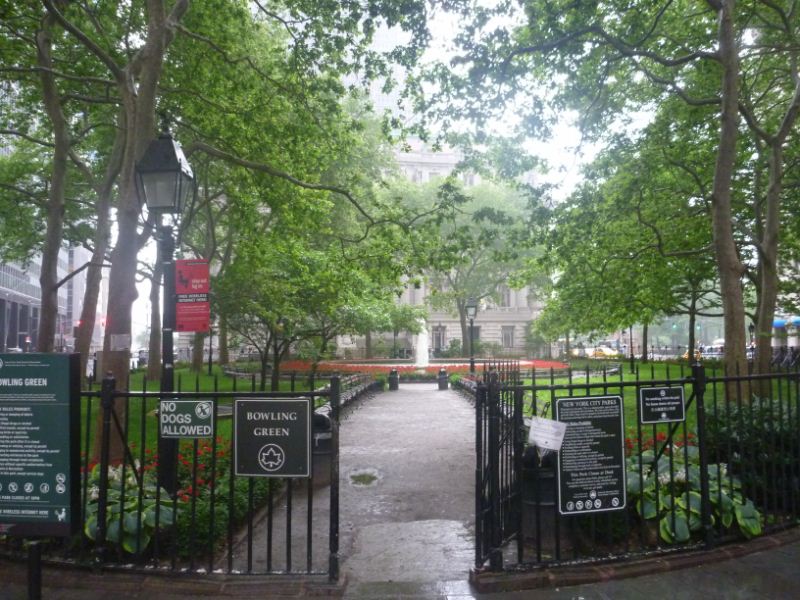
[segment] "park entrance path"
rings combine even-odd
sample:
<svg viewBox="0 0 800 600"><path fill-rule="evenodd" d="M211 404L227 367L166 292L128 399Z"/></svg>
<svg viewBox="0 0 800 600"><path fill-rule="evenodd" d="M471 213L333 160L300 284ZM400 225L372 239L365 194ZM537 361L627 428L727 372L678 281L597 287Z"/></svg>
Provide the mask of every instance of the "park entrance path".
<svg viewBox="0 0 800 600"><path fill-rule="evenodd" d="M468 573L474 559L474 408L464 397L452 391L439 391L436 384L401 384L398 391L381 393L345 411L340 430L341 516L341 547L342 571L348 579L347 597L379 597L399 594L440 596L468 594Z"/></svg>

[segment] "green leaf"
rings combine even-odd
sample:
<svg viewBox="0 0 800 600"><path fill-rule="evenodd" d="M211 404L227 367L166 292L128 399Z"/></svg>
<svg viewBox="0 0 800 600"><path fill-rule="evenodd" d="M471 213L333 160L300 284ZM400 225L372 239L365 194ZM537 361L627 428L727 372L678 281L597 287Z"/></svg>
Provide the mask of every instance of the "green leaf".
<svg viewBox="0 0 800 600"><path fill-rule="evenodd" d="M737 524L744 535L748 538L754 537L762 533L761 516L751 501L747 500L745 504L734 503L734 508Z"/></svg>
<svg viewBox="0 0 800 600"><path fill-rule="evenodd" d="M174 524L174 512L172 508L166 507L162 507L160 511L159 520L159 526L168 526Z"/></svg>
<svg viewBox="0 0 800 600"><path fill-rule="evenodd" d="M93 540L97 539L96 538L97 532L97 520L96 516L91 516L87 518L84 527L84 531L87 537Z"/></svg>
<svg viewBox="0 0 800 600"><path fill-rule="evenodd" d="M136 533L139 529L137 521L137 514L134 512L124 514L123 523L123 527L126 533Z"/></svg>
<svg viewBox="0 0 800 600"><path fill-rule="evenodd" d="M142 517L142 521L143 525L149 528L155 528L156 525L155 510L154 508L149 508L143 511Z"/></svg>
<svg viewBox="0 0 800 600"><path fill-rule="evenodd" d="M666 514L660 519L659 528L662 539L670 543L682 543L687 541L691 538L689 525L685 517L679 514L674 515L674 530L672 525L673 521L673 514Z"/></svg>
<svg viewBox="0 0 800 600"><path fill-rule="evenodd" d="M106 538L108 541L115 542L119 542L120 538L120 528L118 520L114 519L108 523Z"/></svg>
<svg viewBox="0 0 800 600"><path fill-rule="evenodd" d="M131 535L126 533L123 538L122 545L125 551L131 554L135 554L137 551L137 542L139 552L144 551L148 546L150 542L150 536L144 533L138 535Z"/></svg>
<svg viewBox="0 0 800 600"><path fill-rule="evenodd" d="M654 501L646 497L642 497L637 503L637 509L640 515L645 519L652 519L657 516L656 505Z"/></svg>

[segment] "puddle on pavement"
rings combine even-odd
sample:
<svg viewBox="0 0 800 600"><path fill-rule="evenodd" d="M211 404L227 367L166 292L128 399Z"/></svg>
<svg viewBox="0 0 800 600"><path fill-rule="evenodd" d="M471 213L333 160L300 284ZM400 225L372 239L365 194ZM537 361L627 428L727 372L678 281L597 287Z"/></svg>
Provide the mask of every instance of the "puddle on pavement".
<svg viewBox="0 0 800 600"><path fill-rule="evenodd" d="M349 473L350 484L356 487L367 487L374 486L381 478L379 471L373 468L365 468L361 469L354 469Z"/></svg>

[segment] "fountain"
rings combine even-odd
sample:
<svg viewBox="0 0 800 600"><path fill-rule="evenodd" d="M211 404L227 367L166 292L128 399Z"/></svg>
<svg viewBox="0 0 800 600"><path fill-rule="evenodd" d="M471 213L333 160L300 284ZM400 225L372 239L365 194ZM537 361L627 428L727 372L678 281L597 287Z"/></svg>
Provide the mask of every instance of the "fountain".
<svg viewBox="0 0 800 600"><path fill-rule="evenodd" d="M414 366L418 368L424 368L429 366L429 350L428 333L425 321L424 319L420 319L421 329L419 333L414 336L413 347Z"/></svg>

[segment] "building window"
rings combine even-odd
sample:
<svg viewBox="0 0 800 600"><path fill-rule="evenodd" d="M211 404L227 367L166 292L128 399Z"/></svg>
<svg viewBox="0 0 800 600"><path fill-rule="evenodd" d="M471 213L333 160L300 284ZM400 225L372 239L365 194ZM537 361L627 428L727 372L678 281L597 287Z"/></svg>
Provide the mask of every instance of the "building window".
<svg viewBox="0 0 800 600"><path fill-rule="evenodd" d="M502 335L502 347L505 349L510 349L514 347L514 326L503 326L501 331Z"/></svg>
<svg viewBox="0 0 800 600"><path fill-rule="evenodd" d="M499 307L511 307L511 290L506 285L502 285L499 289Z"/></svg>
<svg viewBox="0 0 800 600"><path fill-rule="evenodd" d="M433 346L435 351L440 351L446 348L446 327L440 325L433 328Z"/></svg>
<svg viewBox="0 0 800 600"><path fill-rule="evenodd" d="M480 340L480 333L481 327L479 326L473 326L472 329L472 338L475 342Z"/></svg>

